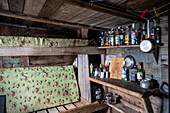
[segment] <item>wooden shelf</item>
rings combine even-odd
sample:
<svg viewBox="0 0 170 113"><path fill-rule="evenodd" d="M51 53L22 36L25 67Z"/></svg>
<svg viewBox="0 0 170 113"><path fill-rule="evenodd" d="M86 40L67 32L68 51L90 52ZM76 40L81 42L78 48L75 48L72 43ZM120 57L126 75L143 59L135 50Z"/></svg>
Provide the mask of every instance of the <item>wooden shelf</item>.
<svg viewBox="0 0 170 113"><path fill-rule="evenodd" d="M139 98L142 98L146 95L150 95L152 92L150 90L142 88L138 85L134 83L126 82L121 80L109 78L92 77L91 77L89 77L89 80L96 83L101 84L105 86L113 88L129 95L132 95Z"/></svg>
<svg viewBox="0 0 170 113"><path fill-rule="evenodd" d="M109 46L97 47L100 49L108 49L121 48L139 48L139 45L125 45L121 46Z"/></svg>
<svg viewBox="0 0 170 113"><path fill-rule="evenodd" d="M91 47L87 46L85 47L0 47L0 56L42 56L63 55L70 55L87 54L105 54L105 50L101 50L97 48L99 47Z"/></svg>
<svg viewBox="0 0 170 113"><path fill-rule="evenodd" d="M140 113L126 106L121 103L119 103L114 105L110 104L105 104L107 105L118 111L120 113Z"/></svg>

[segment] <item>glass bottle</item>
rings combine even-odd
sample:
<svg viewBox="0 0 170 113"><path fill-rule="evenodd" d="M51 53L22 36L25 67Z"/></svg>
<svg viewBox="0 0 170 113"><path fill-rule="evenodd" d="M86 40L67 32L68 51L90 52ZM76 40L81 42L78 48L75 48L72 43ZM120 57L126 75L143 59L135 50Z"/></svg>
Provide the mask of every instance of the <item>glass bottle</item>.
<svg viewBox="0 0 170 113"><path fill-rule="evenodd" d="M128 81L128 78L127 67L125 66L126 62L124 60L123 62L122 75L122 81Z"/></svg>
<svg viewBox="0 0 170 113"><path fill-rule="evenodd" d="M125 45L130 45L130 33L129 28L130 27L126 26L125 37Z"/></svg>
<svg viewBox="0 0 170 113"><path fill-rule="evenodd" d="M100 37L101 41L99 42L101 42L101 46L104 46L104 42L105 44L104 39L104 34L105 33L101 32L101 37L100 35L101 39Z"/></svg>
<svg viewBox="0 0 170 113"><path fill-rule="evenodd" d="M120 40L119 31L120 27L118 27L117 29L116 27L115 38L115 45L118 46L120 45Z"/></svg>
<svg viewBox="0 0 170 113"><path fill-rule="evenodd" d="M156 25L155 29L155 33L156 43L160 45L161 45L161 27L157 25Z"/></svg>
<svg viewBox="0 0 170 113"><path fill-rule="evenodd" d="M131 69L131 76L130 74L131 78L131 82L133 83L137 83L137 65L134 65L133 69Z"/></svg>
<svg viewBox="0 0 170 113"><path fill-rule="evenodd" d="M154 35L156 35L155 30L156 26L156 22L155 19L153 19L154 25L151 29L151 38L154 40L156 40L156 36Z"/></svg>
<svg viewBox="0 0 170 113"><path fill-rule="evenodd" d="M132 23L131 34L131 45L136 45L137 40L136 36L136 32L134 31L136 31L135 27L135 23Z"/></svg>
<svg viewBox="0 0 170 113"><path fill-rule="evenodd" d="M140 42L144 40L145 39L147 35L146 34L145 23L142 24L142 28L141 35Z"/></svg>
<svg viewBox="0 0 170 113"><path fill-rule="evenodd" d="M139 62L139 69L137 71L137 79L138 85L143 78L144 80L145 74L145 69L144 71L142 62Z"/></svg>
<svg viewBox="0 0 170 113"><path fill-rule="evenodd" d="M109 46L109 33L107 32L106 31L104 35L105 37L105 46Z"/></svg>
<svg viewBox="0 0 170 113"><path fill-rule="evenodd" d="M115 44L115 31L112 27L110 37L110 46L114 46Z"/></svg>
<svg viewBox="0 0 170 113"><path fill-rule="evenodd" d="M120 32L121 30L120 35L120 45L124 45L125 40L124 35L124 31L122 27L121 29Z"/></svg>

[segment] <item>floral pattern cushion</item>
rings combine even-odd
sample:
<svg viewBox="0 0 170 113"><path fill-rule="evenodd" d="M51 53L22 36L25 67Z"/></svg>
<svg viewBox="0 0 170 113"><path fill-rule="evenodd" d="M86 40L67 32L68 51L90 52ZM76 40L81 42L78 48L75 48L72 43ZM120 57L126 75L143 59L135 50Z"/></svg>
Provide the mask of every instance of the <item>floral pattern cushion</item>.
<svg viewBox="0 0 170 113"><path fill-rule="evenodd" d="M79 94L78 87L74 71L73 66L54 66L52 67L37 67L17 68L13 68L7 69L1 72L0 73L0 95L6 95L6 99L7 113L15 113L30 112L46 108L69 103L74 102L79 100Z"/></svg>
<svg viewBox="0 0 170 113"><path fill-rule="evenodd" d="M0 36L0 47L60 47L77 46L87 46L88 44L88 40L84 39L63 39L53 38L37 37L30 37L14 36Z"/></svg>

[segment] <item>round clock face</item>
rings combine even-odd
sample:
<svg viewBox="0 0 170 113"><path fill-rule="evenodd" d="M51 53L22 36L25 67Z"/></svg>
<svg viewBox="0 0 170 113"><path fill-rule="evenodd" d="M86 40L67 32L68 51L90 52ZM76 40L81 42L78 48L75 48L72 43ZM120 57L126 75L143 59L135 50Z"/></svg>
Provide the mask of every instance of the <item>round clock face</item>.
<svg viewBox="0 0 170 113"><path fill-rule="evenodd" d="M125 65L126 67L130 69L135 65L135 61L134 57L130 56L126 56L124 60L126 62Z"/></svg>

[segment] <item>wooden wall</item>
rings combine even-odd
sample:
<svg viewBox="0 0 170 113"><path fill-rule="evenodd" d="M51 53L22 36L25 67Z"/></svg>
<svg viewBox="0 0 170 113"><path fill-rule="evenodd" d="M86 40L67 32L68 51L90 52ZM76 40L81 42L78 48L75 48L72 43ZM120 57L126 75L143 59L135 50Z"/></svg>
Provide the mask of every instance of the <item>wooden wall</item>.
<svg viewBox="0 0 170 113"><path fill-rule="evenodd" d="M71 30L70 31L66 29L61 30L57 30L45 28L33 27L27 28L27 26L11 24L5 24L7 25L1 24L0 25L0 32L1 30L0 35L3 36L26 36L41 37L56 38L77 38L77 32L78 31L74 30L75 31Z"/></svg>

